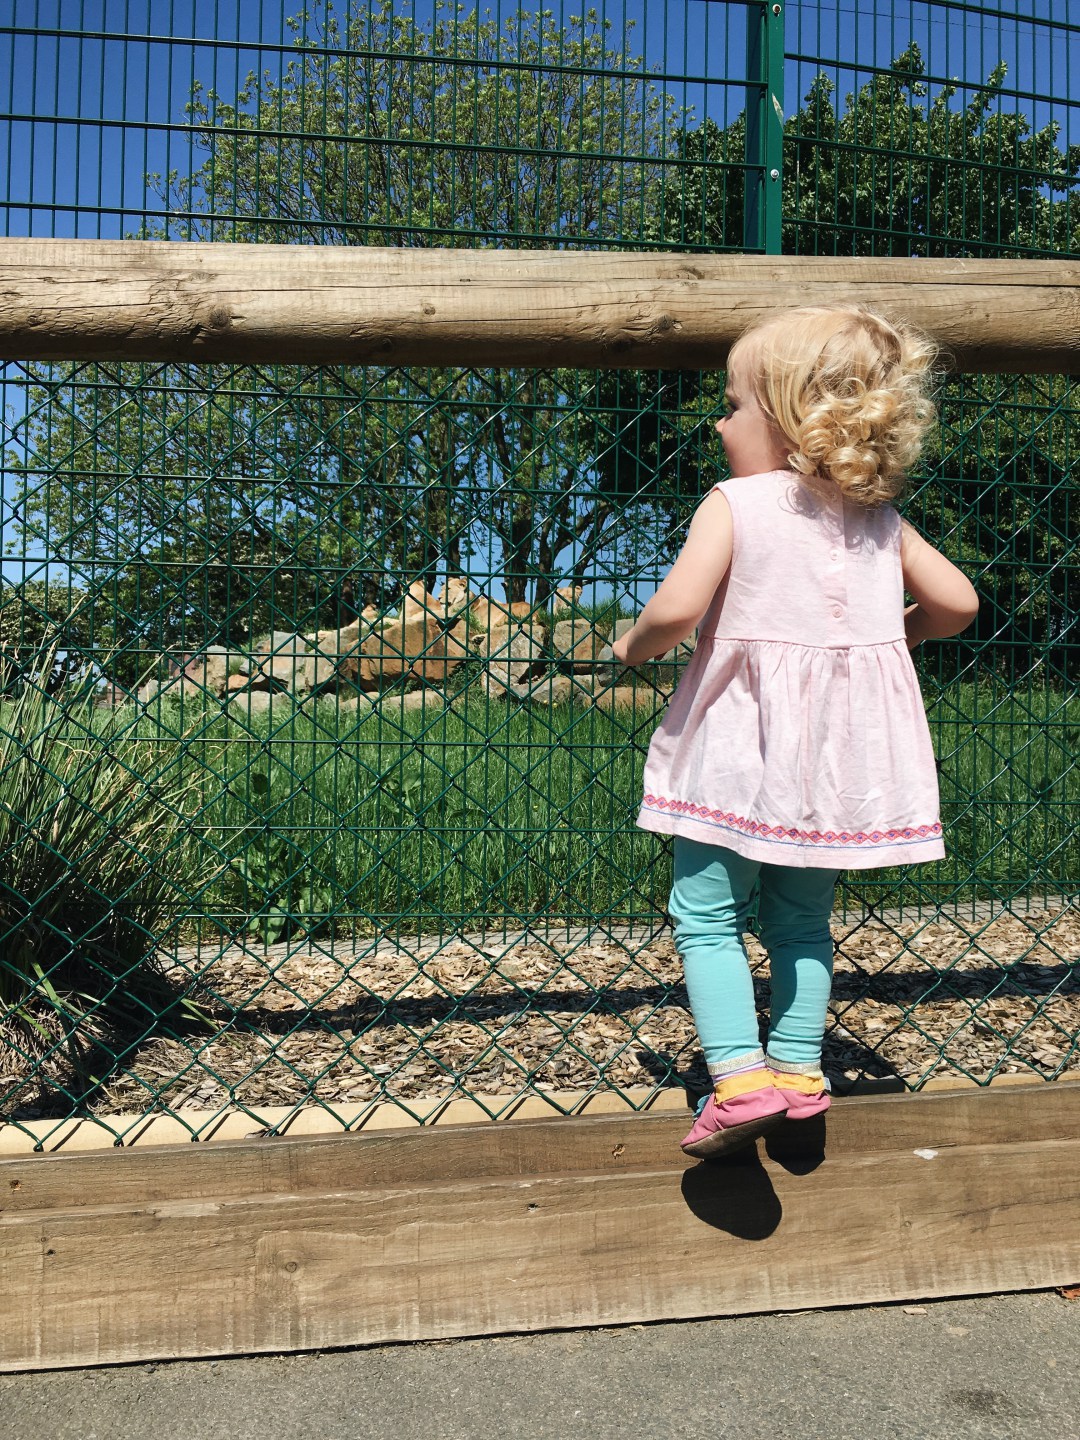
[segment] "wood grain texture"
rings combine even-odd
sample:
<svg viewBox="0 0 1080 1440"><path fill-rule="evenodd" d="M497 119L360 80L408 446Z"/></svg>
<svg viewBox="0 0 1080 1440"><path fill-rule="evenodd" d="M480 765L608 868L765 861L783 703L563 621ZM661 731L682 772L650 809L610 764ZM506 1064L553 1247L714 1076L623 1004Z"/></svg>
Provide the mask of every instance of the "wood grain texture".
<svg viewBox="0 0 1080 1440"><path fill-rule="evenodd" d="M119 1141L125 1149L264 1138L263 1131L292 1138L403 1129L446 1127L572 1115L686 1113L688 1092L681 1086L661 1088L642 1084L613 1090L569 1089L556 1091L472 1092L468 1097L410 1098L404 1103L382 1100L326 1104L208 1108L183 1105L159 1112L106 1112L50 1120L0 1122L0 1156L115 1149ZM846 1094L861 1096L903 1094L908 1090L899 1076L863 1077ZM986 1088L965 1075L950 1074L930 1078L919 1087L919 1094ZM1000 1073L987 1083L992 1088L1046 1086L1047 1080L1037 1073ZM1062 1077L1056 1084L1080 1083L1080 1074Z"/></svg>
<svg viewBox="0 0 1080 1440"><path fill-rule="evenodd" d="M676 1146L689 1127L689 1108L679 1113L635 1114L501 1121L488 1124L390 1130L365 1133L103 1150L45 1156L25 1155L0 1158L0 1217L24 1212L174 1199L184 1201L361 1189L370 1186L493 1178L519 1178L548 1173L621 1174L633 1169L685 1168L688 1163ZM1044 1083L1037 1087L845 1098L834 1103L826 1121L829 1160L888 1151L1080 1138L1080 1082ZM779 1131L779 1138L794 1152L819 1137L793 1122Z"/></svg>
<svg viewBox="0 0 1080 1440"><path fill-rule="evenodd" d="M1078 1088L1047 1086L1038 1091L878 1098L837 1104L830 1119L825 1158L781 1139L726 1165L688 1164L674 1145L684 1124L672 1116L521 1122L451 1131L253 1144L4 1162L0 1179L0 1286L7 1302L0 1337L0 1369L45 1368L167 1357L235 1354L786 1309L1041 1287L1080 1281L1080 1144L1076 1129ZM39 1186L16 1173L29 1163L71 1172L72 1188ZM128 1165L140 1172L133 1189L120 1177Z"/></svg>
<svg viewBox="0 0 1080 1440"><path fill-rule="evenodd" d="M34 1212L1 1223L5 1309L0 1368L64 1366L164 1357L249 1353L786 1309L1041 1287L1080 1279L1080 1147L1072 1140L1010 1146L955 1147L928 1161L906 1151L828 1161L804 1176L773 1162L628 1172L615 1177L579 1175L447 1182L324 1193Z"/></svg>
<svg viewBox="0 0 1080 1440"><path fill-rule="evenodd" d="M753 319L780 306L856 299L911 319L931 333L963 371L1080 373L1080 262L1072 260L901 259L331 247L138 241L4 239L0 241L0 358L20 360L125 360L280 363L722 368L731 342Z"/></svg>

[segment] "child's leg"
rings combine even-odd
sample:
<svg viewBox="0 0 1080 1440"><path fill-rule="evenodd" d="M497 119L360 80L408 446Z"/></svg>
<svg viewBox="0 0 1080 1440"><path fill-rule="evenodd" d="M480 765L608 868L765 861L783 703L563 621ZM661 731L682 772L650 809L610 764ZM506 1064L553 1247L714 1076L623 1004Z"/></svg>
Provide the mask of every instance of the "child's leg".
<svg viewBox="0 0 1080 1440"><path fill-rule="evenodd" d="M761 939L770 956L771 994L768 1054L769 1068L789 1081L782 1089L792 1118L819 1112L829 1104L821 1071L821 1051L831 989L833 946L829 923L838 871L762 866L759 917ZM801 1092L806 1098L801 1104L796 1096Z"/></svg>
<svg viewBox="0 0 1080 1440"><path fill-rule="evenodd" d="M760 866L726 849L676 836L674 840L674 881L669 902L676 945L682 959L691 1010L710 1074L715 1079L765 1062L760 1045L752 981L742 935L750 897Z"/></svg>
<svg viewBox="0 0 1080 1440"><path fill-rule="evenodd" d="M713 1093L701 1100L692 1129L681 1143L684 1153L709 1159L747 1144L776 1127L788 1112L788 1104L773 1083L760 1046L752 980L742 937L750 896L760 865L719 847L676 837L674 883L669 904L693 1015L714 1086Z"/></svg>
<svg viewBox="0 0 1080 1440"><path fill-rule="evenodd" d="M831 985L834 948L829 926L838 871L765 865L762 869L759 914L760 937L769 955L772 979L768 1049L770 1058L798 1065L819 1065Z"/></svg>

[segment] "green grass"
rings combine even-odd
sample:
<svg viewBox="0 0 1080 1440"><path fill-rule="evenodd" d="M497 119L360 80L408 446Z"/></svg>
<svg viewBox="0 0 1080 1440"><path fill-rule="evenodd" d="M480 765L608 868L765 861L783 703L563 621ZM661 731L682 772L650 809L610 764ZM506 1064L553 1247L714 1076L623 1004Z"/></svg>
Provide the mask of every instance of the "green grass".
<svg viewBox="0 0 1080 1440"><path fill-rule="evenodd" d="M616 921L663 911L671 881L665 842L635 828L645 750L659 714L644 691L639 712L601 713L565 705L501 705L471 694L451 712L402 712L390 702L358 715L322 701L313 712L293 712L286 703L249 723L217 715L187 745L184 764L200 788L195 847L199 872L213 878L190 889L189 915L228 930L256 929L271 941L299 931L368 934L381 929L452 933L508 917ZM940 864L854 874L847 888L852 900L892 904L1071 891L1080 868L1080 845L1074 819L1080 796L1080 700L1049 691L997 695L991 686L954 686L931 702L930 717L938 755L948 858Z"/></svg>
<svg viewBox="0 0 1080 1440"><path fill-rule="evenodd" d="M645 752L662 707L643 689L640 712L490 703L472 692L451 710L405 711L391 700L356 712L325 700L298 712L285 696L254 721L164 703L154 712L109 712L41 697L0 704L0 1044L12 1045L26 1074L4 1103L86 1105L151 1035L181 1042L220 1024L161 963L180 944L252 933L272 941L323 937L460 933L527 921L611 924L664 912L670 886L668 847L658 836L635 829ZM1012 695L989 684L945 688L931 703L947 834L947 860L902 871L853 872L844 899L891 907L1075 890L1080 851L1075 817L1080 796L1080 700L1045 690Z"/></svg>
<svg viewBox="0 0 1080 1440"><path fill-rule="evenodd" d="M205 769L207 801L197 822L205 843L218 849L225 869L203 893L199 909L231 928L245 915L260 915L267 939L332 916L335 930L363 932L397 925L428 930L474 927L506 914L564 916L653 913L667 899L664 857L658 840L632 827L644 751L655 721L651 696L643 693L641 712L608 715L562 706L509 707L477 698L457 702L458 713L396 712L391 701L357 719L324 702L313 715L259 716L250 725L218 719L188 752L192 763Z"/></svg>

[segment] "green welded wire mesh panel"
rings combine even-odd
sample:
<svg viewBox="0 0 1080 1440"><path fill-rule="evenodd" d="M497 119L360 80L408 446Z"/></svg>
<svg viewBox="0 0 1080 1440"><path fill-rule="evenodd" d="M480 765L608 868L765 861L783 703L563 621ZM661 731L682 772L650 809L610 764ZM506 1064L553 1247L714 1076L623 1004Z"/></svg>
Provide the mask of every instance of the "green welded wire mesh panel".
<svg viewBox="0 0 1080 1440"><path fill-rule="evenodd" d="M496 1116L530 1092L565 1110L606 1089L641 1105L659 1087L705 1080L665 919L670 850L634 826L645 748L687 655L618 676L603 645L647 600L673 558L700 493L725 471L710 421L721 400L722 374L303 366L270 354L261 365L5 364L0 586L0 1116L43 1137L68 1116L98 1117L120 1139L149 1111L178 1113L196 1136L237 1106L274 1129L293 1108L320 1104L344 1126L381 1100L423 1117L434 1100L471 1096ZM1067 79L1080 57L1080 6L896 3L860 6L631 0L600 6L286 5L16 0L0 23L0 211L4 235L341 245L566 247L886 256L1074 256L1080 252L1080 137ZM857 875L843 886L827 1064L837 1089L868 1075L916 1086L937 1075L1059 1074L1078 1065L1076 755L1077 382L1066 376L963 375L939 386L940 424L909 487L905 513L975 579L984 603L976 627L918 657L939 763L949 857L939 865ZM763 1001L768 966L751 942Z"/></svg>

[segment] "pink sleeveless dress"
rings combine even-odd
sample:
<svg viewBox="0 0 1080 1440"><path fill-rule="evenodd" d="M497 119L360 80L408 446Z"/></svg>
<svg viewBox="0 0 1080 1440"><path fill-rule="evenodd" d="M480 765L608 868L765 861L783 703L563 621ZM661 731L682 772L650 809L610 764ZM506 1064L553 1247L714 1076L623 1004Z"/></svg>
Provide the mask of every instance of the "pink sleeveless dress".
<svg viewBox="0 0 1080 1440"><path fill-rule="evenodd" d="M899 515L890 505L870 511L812 491L787 470L735 478L718 485L731 507L735 531L732 564L699 626L696 649L652 738L644 771L644 797L636 825L643 829L723 846L753 860L795 867L859 869L938 860L944 856L935 761L922 698L904 635Z"/></svg>

